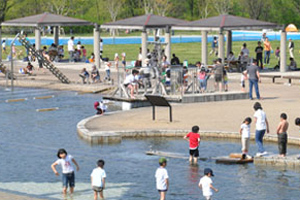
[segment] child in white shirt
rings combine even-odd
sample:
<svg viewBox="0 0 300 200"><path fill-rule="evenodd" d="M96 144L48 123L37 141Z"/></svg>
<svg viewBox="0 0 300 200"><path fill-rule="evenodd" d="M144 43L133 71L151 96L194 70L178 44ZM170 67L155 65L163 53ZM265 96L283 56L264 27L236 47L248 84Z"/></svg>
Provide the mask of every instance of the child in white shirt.
<svg viewBox="0 0 300 200"><path fill-rule="evenodd" d="M247 117L244 121L240 128L240 133L242 137L241 136L242 148L242 159L244 159L250 156L247 156L249 150L250 140L250 125L252 121L250 117Z"/></svg>
<svg viewBox="0 0 300 200"><path fill-rule="evenodd" d="M203 196L204 196L206 200L212 200L212 196L213 194L212 190L215 190L213 191L218 192L218 189L214 188L212 184L213 183L210 177L214 176L213 171L209 168L205 168L204 171L204 176L201 178L198 186L200 187L198 188L202 188Z"/></svg>
<svg viewBox="0 0 300 200"><path fill-rule="evenodd" d="M99 160L98 159L97 164L98 167L94 169L93 170L90 176L91 176L91 182L92 188L94 191L94 200L97 200L98 198L98 193L100 198L100 199L104 199L103 195L103 191L105 188L105 183L106 173L104 169L103 168L105 163L103 160Z"/></svg>
<svg viewBox="0 0 300 200"><path fill-rule="evenodd" d="M160 167L156 170L155 176L156 180L156 186L158 191L160 195L160 200L165 200L166 198L166 193L168 189L169 185L169 178L167 170L165 168L167 164L167 162L166 158L163 157L159 159L159 163Z"/></svg>
<svg viewBox="0 0 300 200"><path fill-rule="evenodd" d="M77 169L78 172L79 170L79 166L73 157L73 156L67 154L66 150L64 149L59 149L57 155L57 156L59 159L51 165L51 167L56 176L59 176L59 174L56 169L56 165L61 165L62 169L62 173L63 189L63 193L65 196L67 192L68 184L70 187L70 193L71 195L74 191L75 183L75 178L74 169L71 163L71 161L74 163Z"/></svg>

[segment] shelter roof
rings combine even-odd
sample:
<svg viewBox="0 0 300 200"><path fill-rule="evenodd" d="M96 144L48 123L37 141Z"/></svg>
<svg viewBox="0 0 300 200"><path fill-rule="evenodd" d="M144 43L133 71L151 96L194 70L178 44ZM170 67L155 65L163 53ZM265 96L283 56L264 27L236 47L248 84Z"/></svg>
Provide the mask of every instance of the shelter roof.
<svg viewBox="0 0 300 200"><path fill-rule="evenodd" d="M220 15L218 16L212 17L204 19L194 21L186 23L178 24L177 25L173 27L173 29L178 30L216 30L214 31L223 30L246 30L267 29L282 29L283 27L274 23L256 20L247 18L230 15Z"/></svg>
<svg viewBox="0 0 300 200"><path fill-rule="evenodd" d="M147 14L149 15L145 15L124 19L113 22L107 23L101 25L101 28L105 28L124 29L136 29L140 30L150 28L162 28L171 27L174 25L179 24L187 22L186 21L178 19L167 17L160 16L152 14Z"/></svg>
<svg viewBox="0 0 300 200"><path fill-rule="evenodd" d="M83 20L54 14L48 13L47 12L41 14L15 19L10 20L6 21L1 24L3 26L31 26L35 27L44 26L76 26L95 25L91 22L90 22Z"/></svg>

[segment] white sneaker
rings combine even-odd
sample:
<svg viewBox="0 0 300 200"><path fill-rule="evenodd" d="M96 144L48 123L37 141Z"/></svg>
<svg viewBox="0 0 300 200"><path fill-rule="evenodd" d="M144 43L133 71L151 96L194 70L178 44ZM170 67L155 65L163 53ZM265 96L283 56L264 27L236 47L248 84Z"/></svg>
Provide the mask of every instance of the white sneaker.
<svg viewBox="0 0 300 200"><path fill-rule="evenodd" d="M252 159L252 156L248 155L246 155L246 159Z"/></svg>
<svg viewBox="0 0 300 200"><path fill-rule="evenodd" d="M261 154L263 155L267 155L269 153L265 151L262 153Z"/></svg>
<svg viewBox="0 0 300 200"><path fill-rule="evenodd" d="M256 157L260 157L264 154L261 153L256 153Z"/></svg>

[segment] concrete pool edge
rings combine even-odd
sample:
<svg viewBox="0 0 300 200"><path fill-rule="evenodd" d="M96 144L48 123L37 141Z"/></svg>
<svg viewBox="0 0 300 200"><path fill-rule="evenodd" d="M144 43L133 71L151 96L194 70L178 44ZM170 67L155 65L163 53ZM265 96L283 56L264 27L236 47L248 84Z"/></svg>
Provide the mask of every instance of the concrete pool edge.
<svg viewBox="0 0 300 200"><path fill-rule="evenodd" d="M122 138L132 138L155 137L182 137L191 130L179 130L181 129L173 130L159 129L131 130L121 131L123 130L107 131L90 131L86 126L87 123L96 118L104 117L100 115L95 115L82 120L77 124L77 132L80 137L91 144L99 144L120 143L122 140ZM201 137L213 138L236 139L241 139L239 132L230 132L213 130L205 131L200 131ZM265 142L270 142L277 143L278 139L277 140L277 135L265 134L264 139ZM300 145L300 138L296 137L288 137L288 144L293 145ZM118 111L114 112L108 113L104 115L109 115L116 114L124 111ZM251 133L251 140L255 140L255 137L254 133Z"/></svg>
<svg viewBox="0 0 300 200"><path fill-rule="evenodd" d="M77 125L77 132L80 137L91 145L104 144L114 144L121 143L123 138L134 138L157 137L182 137L191 130L184 130L176 129L178 130L155 129L133 130L129 130L123 131L119 130L109 131L90 131L85 125L92 120L103 116L94 115L88 118L81 120ZM268 155L260 157L254 156L254 164L259 165L277 167L289 168L296 169L300 164L300 159L298 159L298 155L288 155L284 158L280 157L276 154L269 153ZM213 131L200 131L201 137L206 138L231 139L237 140L241 138L240 134L237 132ZM267 142L278 143L277 135L265 134L264 141ZM300 138L296 137L288 137L288 145L300 145ZM115 112L104 114L107 115L117 114L124 111L117 111ZM255 140L255 135L253 132L251 135L251 141Z"/></svg>

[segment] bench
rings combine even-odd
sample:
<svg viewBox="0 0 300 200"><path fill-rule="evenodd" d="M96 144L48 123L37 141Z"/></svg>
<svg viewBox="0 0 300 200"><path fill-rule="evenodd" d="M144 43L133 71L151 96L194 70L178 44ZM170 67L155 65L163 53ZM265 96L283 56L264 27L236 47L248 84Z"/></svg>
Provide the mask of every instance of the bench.
<svg viewBox="0 0 300 200"><path fill-rule="evenodd" d="M282 76L283 79L288 79L289 80L289 84L293 83L292 82L292 79L295 79L300 80L300 76L295 76L291 75L289 76Z"/></svg>
<svg viewBox="0 0 300 200"><path fill-rule="evenodd" d="M263 78L272 78L272 82L275 83L275 79L277 78L281 78L281 75L277 75L267 74L260 74L260 77Z"/></svg>

